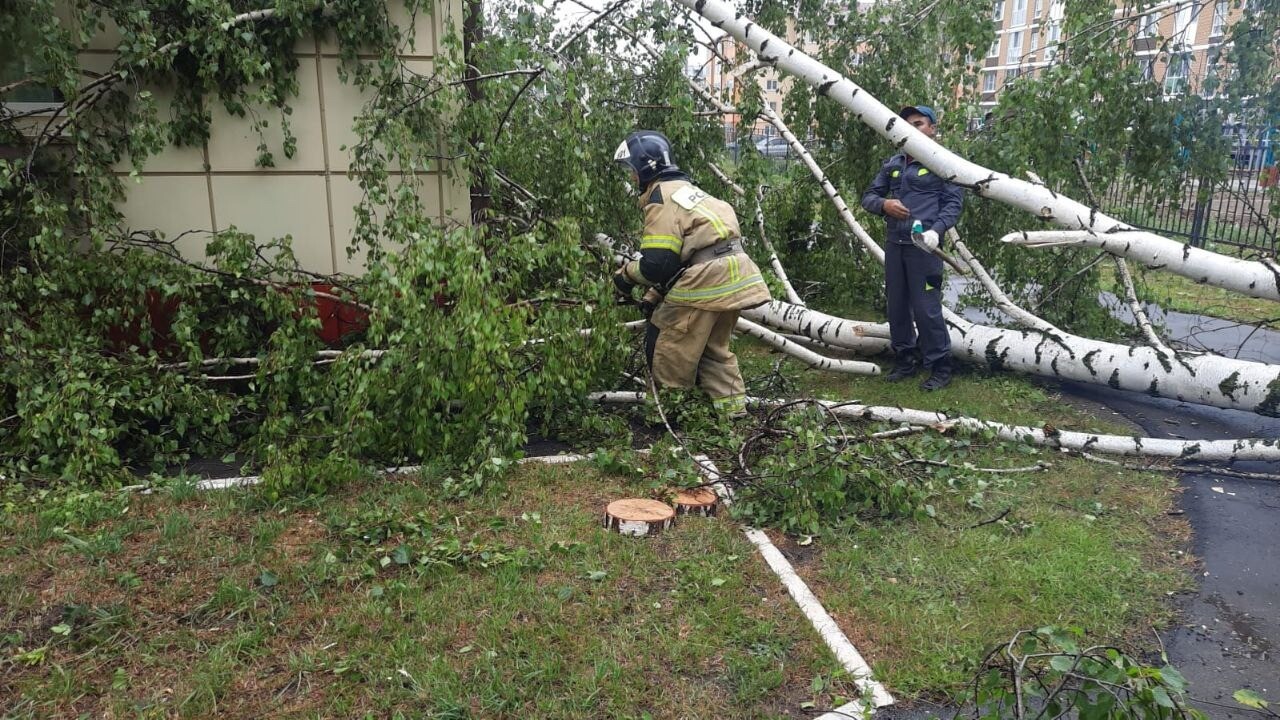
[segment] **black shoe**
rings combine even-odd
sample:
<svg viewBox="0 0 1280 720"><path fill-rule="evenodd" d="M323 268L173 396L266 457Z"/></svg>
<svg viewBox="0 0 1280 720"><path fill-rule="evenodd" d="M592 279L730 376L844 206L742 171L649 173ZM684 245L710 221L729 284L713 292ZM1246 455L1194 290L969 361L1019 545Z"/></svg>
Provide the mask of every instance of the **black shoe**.
<svg viewBox="0 0 1280 720"><path fill-rule="evenodd" d="M922 390L930 392L947 387L951 383L952 377L952 369L950 365L939 363L933 367L929 378L922 382L920 386Z"/></svg>
<svg viewBox="0 0 1280 720"><path fill-rule="evenodd" d="M896 358L894 367L890 373L885 377L888 382L897 382L913 376L919 373L922 368L921 364L917 356L913 353L900 353Z"/></svg>

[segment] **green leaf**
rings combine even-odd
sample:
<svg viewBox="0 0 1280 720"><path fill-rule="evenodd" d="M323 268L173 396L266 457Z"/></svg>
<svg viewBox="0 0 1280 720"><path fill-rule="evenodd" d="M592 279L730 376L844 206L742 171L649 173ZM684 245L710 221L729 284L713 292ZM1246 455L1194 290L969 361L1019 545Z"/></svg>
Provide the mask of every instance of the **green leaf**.
<svg viewBox="0 0 1280 720"><path fill-rule="evenodd" d="M399 565L406 565L410 563L411 558L409 549L405 545L400 545L392 553L391 557L394 562Z"/></svg>
<svg viewBox="0 0 1280 720"><path fill-rule="evenodd" d="M71 626L65 623L59 623L51 628L51 631L55 634L63 636L69 636L72 630Z"/></svg>
<svg viewBox="0 0 1280 720"><path fill-rule="evenodd" d="M279 581L278 576L269 570L264 569L259 575L257 579L258 583L263 587L273 587L277 585Z"/></svg>
<svg viewBox="0 0 1280 720"><path fill-rule="evenodd" d="M1246 689L1241 689L1233 692L1233 698L1239 703L1247 707L1262 710L1269 709L1270 703L1252 690Z"/></svg>
<svg viewBox="0 0 1280 720"><path fill-rule="evenodd" d="M1052 669L1058 672L1070 672L1076 662L1075 656L1061 655L1056 655L1050 659L1049 665Z"/></svg>
<svg viewBox="0 0 1280 720"><path fill-rule="evenodd" d="M1176 705L1166 690L1162 687L1154 687L1152 691L1153 698L1158 706L1172 709L1176 707Z"/></svg>

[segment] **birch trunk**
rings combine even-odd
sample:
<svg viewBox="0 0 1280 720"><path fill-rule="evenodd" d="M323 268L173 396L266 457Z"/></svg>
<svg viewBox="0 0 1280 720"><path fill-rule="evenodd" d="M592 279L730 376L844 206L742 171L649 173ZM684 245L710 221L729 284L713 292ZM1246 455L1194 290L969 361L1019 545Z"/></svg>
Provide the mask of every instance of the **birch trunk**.
<svg viewBox="0 0 1280 720"><path fill-rule="evenodd" d="M761 61L796 76L851 111L857 119L943 177L974 192L1026 210L1039 218L1073 230L1082 229L1103 235L1132 229L1126 224L1080 202L1039 185L982 167L949 151L898 118L897 114L850 80L783 41L722 0L677 0L756 52ZM1111 242L1109 251L1206 283L1261 298L1280 300L1280 278L1265 263L1245 261L1193 248L1148 232L1124 242Z"/></svg>
<svg viewBox="0 0 1280 720"><path fill-rule="evenodd" d="M852 374L875 375L881 373L878 364L867 362L839 359L823 356L747 319L739 318L736 327L738 331L756 337L781 351L798 359L813 369L828 370Z"/></svg>
<svg viewBox="0 0 1280 720"><path fill-rule="evenodd" d="M1001 439L1069 450L1128 456L1159 457L1209 462L1264 461L1280 461L1280 438L1248 438L1213 440L1183 440L1113 435L1011 425L964 416L950 416L944 413L896 407L874 406L818 400L813 400L828 408L836 415L850 419L902 423L947 432L957 428L973 431L994 431ZM646 393L620 392L603 392L590 395L593 400L604 403L631 404L644 402ZM795 401L748 397L748 405L755 407L774 407Z"/></svg>
<svg viewBox="0 0 1280 720"><path fill-rule="evenodd" d="M1010 233L1002 238L1002 242L1033 248L1073 246L1097 248L1156 269L1163 269L1192 279L1199 283L1213 285L1254 297L1280 300L1280 273L1271 264L1237 259L1204 250L1148 232L1124 230L1102 233L1085 230L1065 231L1031 231Z"/></svg>
<svg viewBox="0 0 1280 720"><path fill-rule="evenodd" d="M953 355L998 370L1009 370L1108 386L1217 407L1244 410L1270 416L1280 416L1280 367L1211 355L1185 356L1174 359L1154 348L1120 345L1067 334L999 328L973 324L948 311ZM848 320L777 301L743 314L764 325L803 335L833 346L854 348L850 340L878 332L876 325Z"/></svg>

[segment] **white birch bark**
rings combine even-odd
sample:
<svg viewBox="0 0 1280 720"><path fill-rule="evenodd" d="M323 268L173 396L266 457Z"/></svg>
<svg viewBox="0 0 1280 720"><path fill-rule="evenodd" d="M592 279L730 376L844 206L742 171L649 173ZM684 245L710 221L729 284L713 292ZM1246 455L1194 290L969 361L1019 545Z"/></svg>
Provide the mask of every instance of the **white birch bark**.
<svg viewBox="0 0 1280 720"><path fill-rule="evenodd" d="M815 178L836 209L838 214L870 254L883 266L884 260L884 251L856 220L842 197L827 178L826 174L807 150L776 112L766 103L762 107L762 115L781 135Z"/></svg>
<svg viewBox="0 0 1280 720"><path fill-rule="evenodd" d="M774 247L767 237L763 209L764 191L766 186L761 185L757 187L756 198L755 219L759 238L765 250L768 254L768 260L775 274L782 284L789 302L796 305L805 306L806 304L794 289Z"/></svg>
<svg viewBox="0 0 1280 720"><path fill-rule="evenodd" d="M1055 326L1029 312L1012 302L990 275L985 268L961 240L953 239L953 245L962 260L968 264L974 275L983 286L1001 311L1023 326L1035 330L1048 333L1060 334L1063 332Z"/></svg>
<svg viewBox="0 0 1280 720"><path fill-rule="evenodd" d="M804 335L788 334L781 335L791 341L826 352L833 351L871 356L878 355L889 351L891 342L887 339L871 337L851 338L845 338L843 346L835 346L820 342Z"/></svg>
<svg viewBox="0 0 1280 720"><path fill-rule="evenodd" d="M755 337L783 352L794 357L814 369L827 370L852 374L875 375L880 373L880 367L874 363L832 358L817 353L747 319L739 318L736 327L738 331Z"/></svg>
<svg viewBox="0 0 1280 720"><path fill-rule="evenodd" d="M822 343L849 349L857 349L853 342L864 337L888 339L890 335L888 325L884 323L863 322L843 319L806 308L775 300L759 307L742 311L741 316L766 326L780 329L786 332L805 336Z"/></svg>
<svg viewBox="0 0 1280 720"><path fill-rule="evenodd" d="M1145 231L1119 230L1108 232L1092 232L1088 230L1032 231L1010 233L1002 238L1002 242L1033 248L1073 246L1097 248L1142 264L1150 268L1166 270L1192 279L1199 283L1213 285L1254 297L1280 300L1280 272L1266 263L1242 260L1201 249Z"/></svg>
<svg viewBox="0 0 1280 720"><path fill-rule="evenodd" d="M1129 346L1060 333L1005 329L973 324L947 310L954 356L998 370L1006 370L1091 383L1218 407L1250 411L1269 416L1280 416L1280 367L1213 355L1171 357L1154 348ZM838 347L850 347L849 339L878 333L876 325L845 319L776 301L744 314L765 325L808 337Z"/></svg>
<svg viewBox="0 0 1280 720"><path fill-rule="evenodd" d="M1125 297L1136 322L1153 348L1172 355L1173 351L1164 343L1155 330L1150 319L1138 300L1135 287L1125 259L1117 256L1112 256L1117 274L1124 288Z"/></svg>
<svg viewBox="0 0 1280 720"><path fill-rule="evenodd" d="M951 152L900 119L895 112L836 71L820 63L753 22L724 0L677 0L755 51L763 63L775 66L798 77L852 112L856 118L892 143L895 148L907 152L937 174L980 195L1010 204L1068 229L1084 229L1103 235L1131 229L1125 223L1046 187L982 167ZM1280 300L1280 277L1263 263L1239 260L1188 246L1148 232L1124 242L1111 242L1108 251L1203 282L1256 297Z"/></svg>
<svg viewBox="0 0 1280 720"><path fill-rule="evenodd" d="M839 416L852 419L901 423L927 427L940 432L948 432L957 428L973 431L993 430L1001 439L1075 451L1128 456L1159 457L1209 462L1264 461L1280 461L1280 438L1248 438L1211 440L1187 440L1126 436L1011 425L964 416L951 416L940 412L819 400L812 400L823 405ZM647 393L621 392L592 393L591 398L597 402L619 404L643 403ZM755 407L774 407L795 401L747 397L747 405Z"/></svg>

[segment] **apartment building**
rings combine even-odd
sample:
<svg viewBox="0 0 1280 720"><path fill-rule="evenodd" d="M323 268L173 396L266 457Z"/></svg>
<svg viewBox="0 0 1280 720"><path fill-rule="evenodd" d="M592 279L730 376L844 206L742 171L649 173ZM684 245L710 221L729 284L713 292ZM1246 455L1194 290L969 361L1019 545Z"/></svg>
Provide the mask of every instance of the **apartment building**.
<svg viewBox="0 0 1280 720"><path fill-rule="evenodd" d="M1128 25L1134 57L1144 64L1144 75L1162 81L1166 96L1202 91L1205 80L1213 70L1210 60L1224 41L1227 28L1241 17L1243 10L1230 0L1170 0L1147 7L1139 14L1130 7L1118 7L1115 12L1116 21ZM1037 72L1055 61L1064 37L1065 6L1063 0L993 0L992 19L996 26L996 37L988 51L982 70L980 106L994 106L1003 88L1023 74Z"/></svg>
<svg viewBox="0 0 1280 720"><path fill-rule="evenodd" d="M715 43L715 49L694 72L694 78L702 82L720 97L736 102L742 91L742 74L738 66L741 62L743 49L732 37L725 35ZM783 100L796 80L772 67L750 71L747 81L759 85L762 102L776 111L780 111ZM819 52L819 46L809 38L800 36L793 24L789 23L783 38L790 44L813 56ZM764 120L757 120L750 130L751 135L757 137L773 137L777 131ZM739 115L725 115L724 122L727 142L738 135Z"/></svg>

